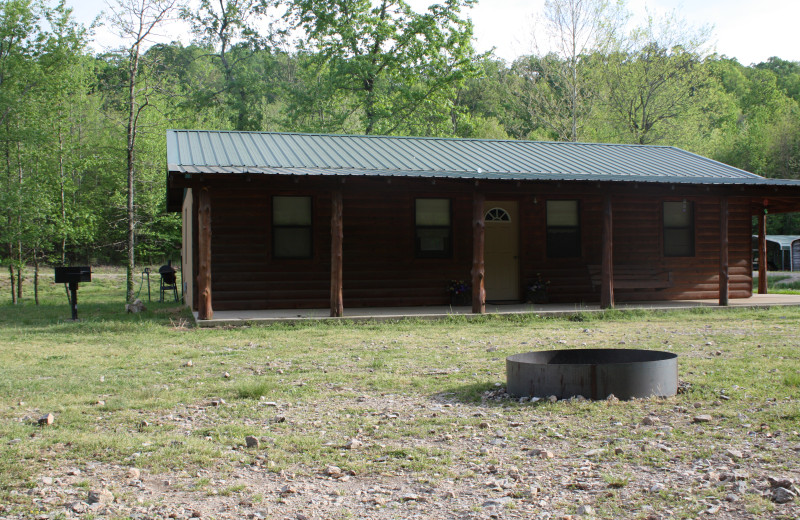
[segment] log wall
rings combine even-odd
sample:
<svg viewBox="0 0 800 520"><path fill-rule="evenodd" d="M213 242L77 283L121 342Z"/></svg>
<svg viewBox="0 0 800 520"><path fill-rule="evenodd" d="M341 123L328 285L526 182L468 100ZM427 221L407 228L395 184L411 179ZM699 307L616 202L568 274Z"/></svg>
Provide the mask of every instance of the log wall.
<svg viewBox="0 0 800 520"><path fill-rule="evenodd" d="M446 285L450 279L470 281L473 262L473 192L482 188L468 185L456 190L426 182L383 182L377 190L351 183L343 185L343 307L440 305L449 303ZM212 222L212 289L214 309L327 308L330 304L331 258L331 192L308 186L248 186L240 185L217 186L211 192ZM550 299L554 302L599 302L599 287L592 287L587 265L600 265L602 250L603 193L568 195L534 186L487 193L487 200L518 200L520 209L520 279L523 283L535 279L539 273L550 282ZM662 254L662 201L685 197L630 194L612 195L614 264L630 264L662 267L672 271L673 286L665 289L615 290L615 301L714 298L719 296L719 264L720 254L719 197L686 197L695 203L695 257L669 259ZM311 196L313 201L313 258L300 260L272 259L271 246L271 199L273 195ZM452 199L453 256L447 259L417 259L414 254L414 199L421 197L448 197ZM729 202L729 297L746 298L752 293L750 199L730 197ZM546 199L580 199L582 254L576 258L549 258L546 249Z"/></svg>

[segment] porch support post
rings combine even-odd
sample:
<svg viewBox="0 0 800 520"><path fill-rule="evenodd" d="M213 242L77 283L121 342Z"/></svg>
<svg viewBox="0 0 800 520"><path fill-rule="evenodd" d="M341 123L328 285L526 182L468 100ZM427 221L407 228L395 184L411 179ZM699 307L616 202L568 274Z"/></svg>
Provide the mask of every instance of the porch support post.
<svg viewBox="0 0 800 520"><path fill-rule="evenodd" d="M198 319L204 320L213 318L211 283L211 207L208 187L203 187L199 190L198 205L198 269L197 278L198 300Z"/></svg>
<svg viewBox="0 0 800 520"><path fill-rule="evenodd" d="M343 212L342 193L340 189L331 192L331 275L330 298L330 317L343 317L343 297L342 293L343 277Z"/></svg>
<svg viewBox="0 0 800 520"><path fill-rule="evenodd" d="M720 254L719 277L719 306L727 306L729 302L729 219L728 197L722 197L720 201Z"/></svg>
<svg viewBox="0 0 800 520"><path fill-rule="evenodd" d="M484 194L475 192L474 196L473 205L473 264L471 273L472 277L472 312L476 314L485 314L485 289L484 282L485 272L484 255L485 233L484 213L483 209L485 198Z"/></svg>
<svg viewBox="0 0 800 520"><path fill-rule="evenodd" d="M759 267L758 294L768 294L767 283L767 254L766 231L766 208L763 206L758 215L758 241Z"/></svg>
<svg viewBox="0 0 800 520"><path fill-rule="evenodd" d="M601 296L600 307L603 309L614 307L614 287L613 264L613 228L612 207L611 196L606 196L604 200L603 211L602 252L601 273L602 277L601 284Z"/></svg>

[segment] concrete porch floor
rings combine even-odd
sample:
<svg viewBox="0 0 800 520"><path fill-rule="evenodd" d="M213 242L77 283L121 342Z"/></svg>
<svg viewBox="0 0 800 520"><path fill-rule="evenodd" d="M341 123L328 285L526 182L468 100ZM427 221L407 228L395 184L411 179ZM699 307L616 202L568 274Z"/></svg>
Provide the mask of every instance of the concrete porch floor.
<svg viewBox="0 0 800 520"><path fill-rule="evenodd" d="M196 311L194 316L198 326L204 327L330 320L373 321L395 320L406 318L428 319L435 320L457 315L472 317L479 316L471 313L471 306L422 306L418 307L345 308L343 318L330 318L328 309L292 309L237 311L215 311L212 320L198 320ZM501 315L536 314L542 316L567 316L582 312L601 312L599 304L534 304L486 305L486 313ZM616 310L668 310L687 309L699 307L713 307L720 308L717 300L676 300L671 301L637 302L624 302L616 305ZM800 295L770 294L757 295L744 299L730 299L728 308L765 308L777 306L800 306Z"/></svg>

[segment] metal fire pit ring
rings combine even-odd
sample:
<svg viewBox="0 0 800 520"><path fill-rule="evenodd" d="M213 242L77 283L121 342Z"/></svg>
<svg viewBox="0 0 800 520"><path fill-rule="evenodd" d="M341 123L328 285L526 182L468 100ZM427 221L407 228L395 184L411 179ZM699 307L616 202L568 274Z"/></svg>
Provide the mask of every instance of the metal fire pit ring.
<svg viewBox="0 0 800 520"><path fill-rule="evenodd" d="M642 398L654 396L671 396L676 394L678 384L677 355L669 352L637 349L572 349L529 352L512 355L506 359L507 379L507 392L512 396L548 397L552 395L562 399L579 395L596 400L605 399L611 394L620 399Z"/></svg>

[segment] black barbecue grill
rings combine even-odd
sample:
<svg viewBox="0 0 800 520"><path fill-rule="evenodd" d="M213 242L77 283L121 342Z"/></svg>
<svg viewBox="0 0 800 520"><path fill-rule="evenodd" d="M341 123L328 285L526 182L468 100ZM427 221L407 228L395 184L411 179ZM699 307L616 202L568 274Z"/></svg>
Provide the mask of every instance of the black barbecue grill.
<svg viewBox="0 0 800 520"><path fill-rule="evenodd" d="M159 269L159 273L161 277L160 286L160 297L159 301L164 302L165 294L169 291L172 291L174 297L174 301L179 301L177 287L176 271L171 265L171 260L166 265L162 265Z"/></svg>
<svg viewBox="0 0 800 520"><path fill-rule="evenodd" d="M69 288L68 295L70 300L70 304L72 316L72 320L78 320L77 307L77 293L79 282L91 282L91 268L88 266L71 266L69 267L55 267L55 283L63 283Z"/></svg>

